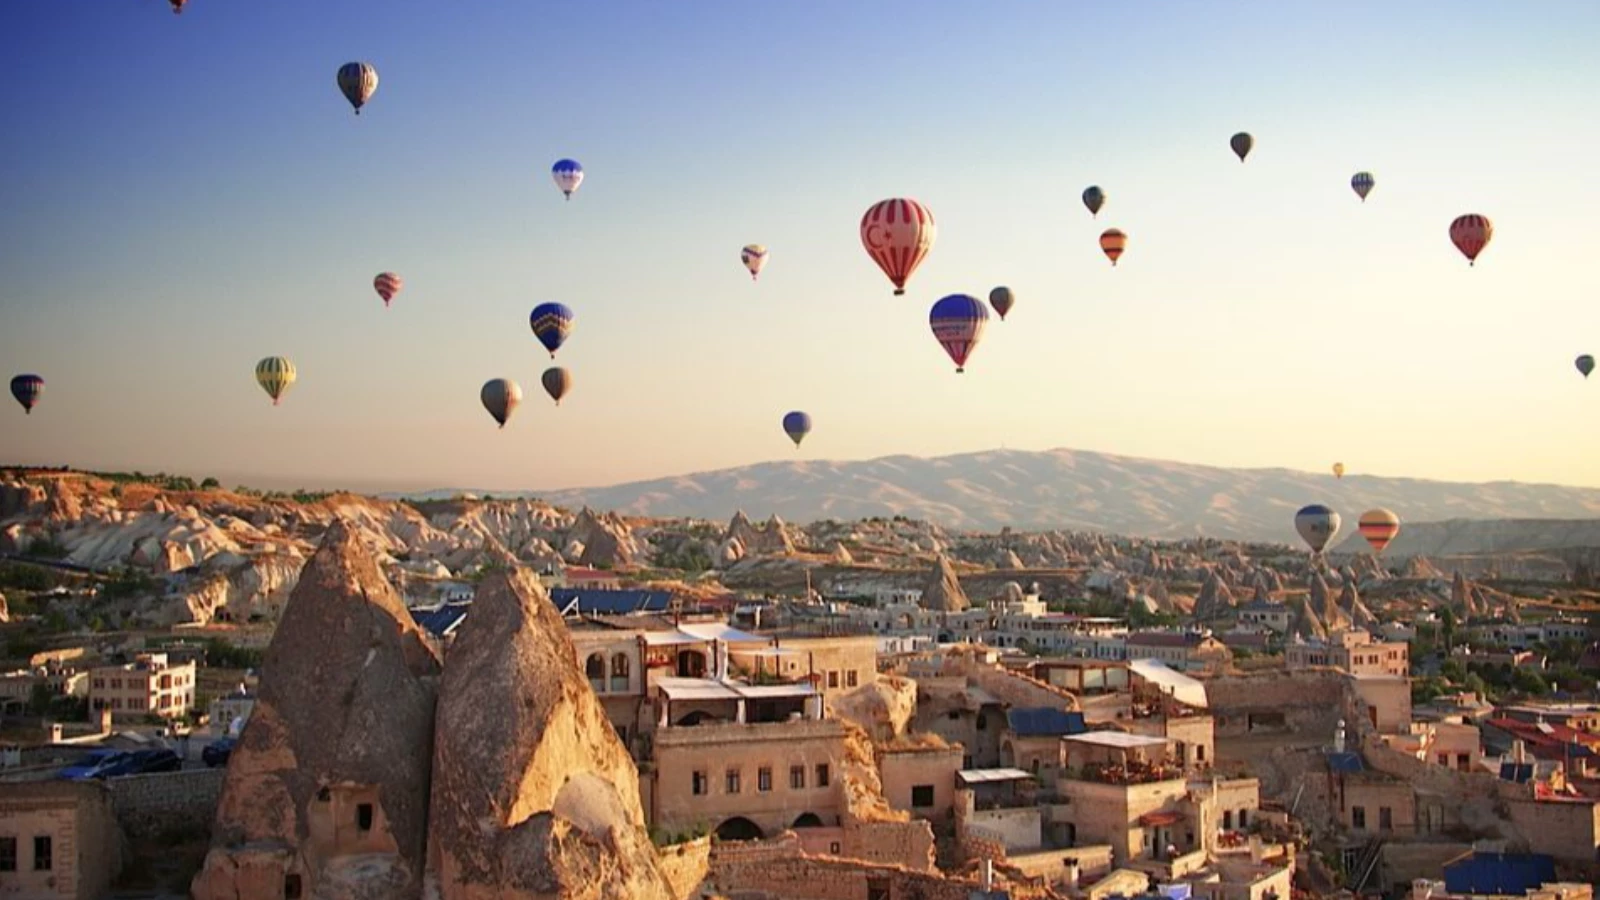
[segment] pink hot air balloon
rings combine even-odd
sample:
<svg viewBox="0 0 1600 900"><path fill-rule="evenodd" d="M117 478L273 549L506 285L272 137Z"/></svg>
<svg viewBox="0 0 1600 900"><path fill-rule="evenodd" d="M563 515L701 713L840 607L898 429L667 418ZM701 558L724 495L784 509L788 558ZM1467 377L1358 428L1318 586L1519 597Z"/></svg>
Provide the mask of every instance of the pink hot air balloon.
<svg viewBox="0 0 1600 900"><path fill-rule="evenodd" d="M377 292L384 302L387 308L392 298L403 289L403 280L397 274L390 272L384 272L376 276L374 280L374 286Z"/></svg>
<svg viewBox="0 0 1600 900"><path fill-rule="evenodd" d="M1477 214L1467 214L1456 218L1452 223L1449 230L1450 238L1459 251L1469 260L1469 265L1474 265L1476 259L1492 238L1493 226L1487 217Z"/></svg>
<svg viewBox="0 0 1600 900"><path fill-rule="evenodd" d="M861 220L860 235L867 252L896 286L895 295L904 295L906 282L929 252L936 236L936 225L931 211L913 199L896 198L882 201L869 208Z"/></svg>

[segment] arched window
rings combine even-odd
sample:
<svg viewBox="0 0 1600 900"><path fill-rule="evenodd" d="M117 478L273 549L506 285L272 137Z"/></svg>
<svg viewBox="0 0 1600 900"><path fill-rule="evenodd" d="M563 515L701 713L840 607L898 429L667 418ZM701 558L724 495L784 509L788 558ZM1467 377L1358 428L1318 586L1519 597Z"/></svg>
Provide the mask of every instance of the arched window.
<svg viewBox="0 0 1600 900"><path fill-rule="evenodd" d="M602 692L605 688L605 664L603 655L595 652L588 657L585 667L586 676L595 692Z"/></svg>
<svg viewBox="0 0 1600 900"><path fill-rule="evenodd" d="M612 656L610 678L612 692L623 693L629 691L630 669L630 661L625 653L618 652Z"/></svg>

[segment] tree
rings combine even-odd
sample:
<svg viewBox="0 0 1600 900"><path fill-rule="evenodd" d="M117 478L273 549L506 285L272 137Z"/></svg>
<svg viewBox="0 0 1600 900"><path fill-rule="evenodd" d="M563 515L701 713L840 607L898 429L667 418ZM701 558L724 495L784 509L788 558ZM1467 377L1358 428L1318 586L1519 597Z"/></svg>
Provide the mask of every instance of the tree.
<svg viewBox="0 0 1600 900"><path fill-rule="evenodd" d="M1549 692L1549 685L1541 675L1534 671L1523 667L1516 667L1512 672L1510 680L1512 689L1518 692L1532 696L1542 696Z"/></svg>
<svg viewBox="0 0 1600 900"><path fill-rule="evenodd" d="M1452 658L1444 661L1440 669L1440 674L1452 683L1460 685L1470 676L1465 666L1459 659Z"/></svg>
<svg viewBox="0 0 1600 900"><path fill-rule="evenodd" d="M220 482L215 477L207 477L202 480L200 486L201 490L215 490L220 488Z"/></svg>
<svg viewBox="0 0 1600 900"><path fill-rule="evenodd" d="M1456 633L1457 621L1454 611L1448 607L1444 607L1440 612L1440 634L1444 641L1446 654L1453 651L1453 640Z"/></svg>

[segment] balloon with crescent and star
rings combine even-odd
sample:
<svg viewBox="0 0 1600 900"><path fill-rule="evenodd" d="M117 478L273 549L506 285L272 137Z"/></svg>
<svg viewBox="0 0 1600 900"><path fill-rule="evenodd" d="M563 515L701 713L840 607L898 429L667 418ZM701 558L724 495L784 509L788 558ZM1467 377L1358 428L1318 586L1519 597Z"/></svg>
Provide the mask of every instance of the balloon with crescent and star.
<svg viewBox="0 0 1600 900"><path fill-rule="evenodd" d="M866 251L894 284L896 296L905 294L905 284L930 251L936 236L936 223L930 210L914 199L895 198L879 202L867 210L860 223L860 236Z"/></svg>

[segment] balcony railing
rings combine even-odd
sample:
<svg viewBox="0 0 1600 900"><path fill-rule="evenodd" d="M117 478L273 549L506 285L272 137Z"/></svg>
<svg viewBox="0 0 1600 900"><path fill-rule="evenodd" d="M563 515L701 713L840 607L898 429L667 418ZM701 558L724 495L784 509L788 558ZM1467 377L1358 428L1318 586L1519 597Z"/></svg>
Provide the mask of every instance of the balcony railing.
<svg viewBox="0 0 1600 900"><path fill-rule="evenodd" d="M1181 779L1185 777L1183 767L1175 763L1145 763L1137 761L1130 761L1126 764L1087 763L1082 766L1066 770L1064 776L1070 779L1099 783L1121 785L1142 784Z"/></svg>

